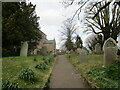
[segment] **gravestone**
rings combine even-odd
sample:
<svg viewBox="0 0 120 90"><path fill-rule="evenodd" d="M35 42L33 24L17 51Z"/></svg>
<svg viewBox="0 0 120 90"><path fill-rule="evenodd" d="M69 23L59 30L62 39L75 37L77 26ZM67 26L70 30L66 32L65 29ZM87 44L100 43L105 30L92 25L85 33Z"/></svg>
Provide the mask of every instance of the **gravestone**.
<svg viewBox="0 0 120 90"><path fill-rule="evenodd" d="M42 47L40 50L40 54L44 56L48 55L47 54L47 47Z"/></svg>
<svg viewBox="0 0 120 90"><path fill-rule="evenodd" d="M77 48L77 51L76 51L78 55L80 52L81 48Z"/></svg>
<svg viewBox="0 0 120 90"><path fill-rule="evenodd" d="M75 52L72 50L70 50L70 53L73 54Z"/></svg>
<svg viewBox="0 0 120 90"><path fill-rule="evenodd" d="M102 52L101 48L101 44L99 43L98 42L95 46L95 53L97 54L101 54Z"/></svg>
<svg viewBox="0 0 120 90"><path fill-rule="evenodd" d="M67 50L66 53L69 54L70 54L70 51Z"/></svg>
<svg viewBox="0 0 120 90"><path fill-rule="evenodd" d="M25 42L22 43L24 44L22 44L20 52L20 56L27 56L28 50L28 44L26 40Z"/></svg>
<svg viewBox="0 0 120 90"><path fill-rule="evenodd" d="M87 53L85 49L81 49L80 52L80 62L83 62L87 60Z"/></svg>
<svg viewBox="0 0 120 90"><path fill-rule="evenodd" d="M116 60L117 56L117 51L118 49L116 41L112 38L108 38L105 42L103 46L104 56L104 63L103 61L104 65L105 66L111 64Z"/></svg>

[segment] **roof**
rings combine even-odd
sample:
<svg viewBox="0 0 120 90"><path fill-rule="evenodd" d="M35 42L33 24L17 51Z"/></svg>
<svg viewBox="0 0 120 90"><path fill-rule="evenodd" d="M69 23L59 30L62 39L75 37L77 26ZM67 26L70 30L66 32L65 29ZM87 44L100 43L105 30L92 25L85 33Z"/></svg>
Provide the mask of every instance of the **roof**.
<svg viewBox="0 0 120 90"><path fill-rule="evenodd" d="M41 33L45 35L47 35L45 33L40 30L39 29L40 33Z"/></svg>

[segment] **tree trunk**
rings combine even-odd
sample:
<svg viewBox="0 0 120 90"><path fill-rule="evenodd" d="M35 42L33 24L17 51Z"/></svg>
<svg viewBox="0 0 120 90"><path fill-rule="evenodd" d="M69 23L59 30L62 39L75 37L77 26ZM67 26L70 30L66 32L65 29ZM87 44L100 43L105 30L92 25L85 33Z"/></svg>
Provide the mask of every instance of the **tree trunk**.
<svg viewBox="0 0 120 90"><path fill-rule="evenodd" d="M110 30L109 29L105 29L107 30L103 31L104 40L103 41L107 40L110 36Z"/></svg>

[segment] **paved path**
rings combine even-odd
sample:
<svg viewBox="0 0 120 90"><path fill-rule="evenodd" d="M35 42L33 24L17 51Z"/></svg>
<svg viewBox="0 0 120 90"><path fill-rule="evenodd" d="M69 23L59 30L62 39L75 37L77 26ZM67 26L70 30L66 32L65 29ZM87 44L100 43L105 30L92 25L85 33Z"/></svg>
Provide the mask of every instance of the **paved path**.
<svg viewBox="0 0 120 90"><path fill-rule="evenodd" d="M81 80L80 79L80 75L76 73L76 72L73 67L64 55L59 55L56 62L54 67L53 70L50 82L50 88L84 88L84 86Z"/></svg>

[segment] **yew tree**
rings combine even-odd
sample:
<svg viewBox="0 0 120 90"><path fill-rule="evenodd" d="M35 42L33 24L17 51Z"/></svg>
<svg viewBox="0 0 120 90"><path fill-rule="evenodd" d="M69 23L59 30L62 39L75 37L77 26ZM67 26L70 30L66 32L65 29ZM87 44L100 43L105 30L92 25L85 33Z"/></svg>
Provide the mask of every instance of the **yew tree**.
<svg viewBox="0 0 120 90"><path fill-rule="evenodd" d="M41 34L40 36L39 31L40 29L38 21L39 17L38 18L35 11L35 7L37 7L31 3L21 2L3 2L2 5L2 44L3 52L3 56L8 56L19 55L20 48L21 46L21 42L27 41L30 42L35 42L41 38Z"/></svg>

